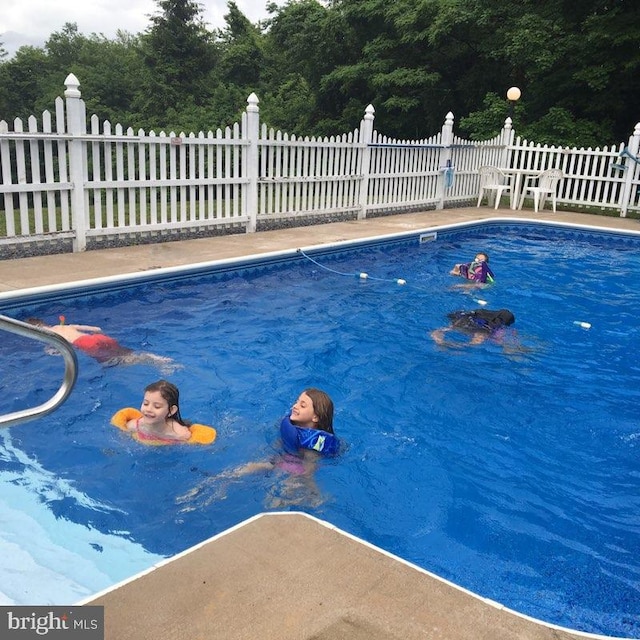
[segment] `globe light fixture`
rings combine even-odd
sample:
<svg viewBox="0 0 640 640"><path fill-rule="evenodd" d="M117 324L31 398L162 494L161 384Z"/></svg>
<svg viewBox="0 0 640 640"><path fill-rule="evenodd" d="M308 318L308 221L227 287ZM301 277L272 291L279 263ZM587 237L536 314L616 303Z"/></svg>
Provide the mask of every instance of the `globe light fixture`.
<svg viewBox="0 0 640 640"><path fill-rule="evenodd" d="M513 122L513 120L515 103L520 99L521 95L521 91L518 87L512 86L507 91L506 96L509 102L509 116Z"/></svg>

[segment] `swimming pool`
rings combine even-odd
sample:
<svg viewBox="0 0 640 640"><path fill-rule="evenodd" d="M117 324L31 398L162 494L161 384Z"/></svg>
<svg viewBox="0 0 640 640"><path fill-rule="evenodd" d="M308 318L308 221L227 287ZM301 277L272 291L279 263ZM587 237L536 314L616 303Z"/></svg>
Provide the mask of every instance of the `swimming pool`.
<svg viewBox="0 0 640 640"><path fill-rule="evenodd" d="M635 415L640 373L634 358L638 337L639 297L629 289L639 240L629 235L571 231L555 226L487 224L438 231L436 239L419 242L419 234L308 253L316 263L297 253L218 269L209 274L176 272L159 282L148 276L129 286L114 285L95 292L66 291L28 300L3 302L2 313L23 318L34 315L100 325L126 345L172 356L187 366L170 377L181 387L183 416L216 425L220 438L210 450L142 448L108 425L110 415L121 406L138 406L144 385L161 375L150 366L104 368L81 354L80 378L71 400L52 416L4 432L3 469L14 474L2 486L25 490L51 519L41 528L63 548L67 528L78 527L78 556L104 564L95 572L81 566L67 579L88 592L102 587L97 578L116 581L131 568L107 560L114 547L143 567L152 558L175 553L272 505L288 502L509 608L561 625L592 632L633 637L639 632L638 563L637 421ZM336 400L336 429L349 446L339 460L323 462L316 475L317 494L304 487L290 495L284 476L252 476L225 485L215 479L220 472L251 460L265 459L273 450L278 419L305 385L323 386ZM428 332L445 323L446 311L476 307L479 299L514 310L519 340L531 351L508 355L494 344L466 350L444 350L431 343ZM62 366L61 358L41 357L42 348L10 337L1 348L8 367L3 392L17 410L27 398L46 396L51 367ZM481 292L456 290L448 268L482 249L488 251L499 283ZM48 567L45 553L33 548L40 565ZM583 330L574 321L590 322L591 329Z"/></svg>

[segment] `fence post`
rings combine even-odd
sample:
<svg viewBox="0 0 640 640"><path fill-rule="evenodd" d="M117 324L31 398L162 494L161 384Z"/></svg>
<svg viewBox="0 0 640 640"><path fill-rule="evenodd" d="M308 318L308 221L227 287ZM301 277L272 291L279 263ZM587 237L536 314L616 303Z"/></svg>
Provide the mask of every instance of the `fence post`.
<svg viewBox="0 0 640 640"><path fill-rule="evenodd" d="M510 167L511 157L511 152L509 148L513 143L515 133L512 127L512 121L511 117L506 117L500 136L500 143L503 147L500 153L500 167Z"/></svg>
<svg viewBox="0 0 640 640"><path fill-rule="evenodd" d="M640 122L635 125L633 134L629 139L627 149L631 156L626 164L628 171L624 171L624 182L621 195L620 210L620 217L626 217L628 208L633 195L632 189L634 177L640 173L640 158L638 158L638 153L640 146Z"/></svg>
<svg viewBox="0 0 640 640"><path fill-rule="evenodd" d="M259 130L259 99L255 93L251 93L247 100L248 105L246 109L246 130L242 136L248 140L248 145L246 155L246 175L248 180L246 196L244 200L246 208L245 212L249 218L246 228L246 233L255 232L257 228L258 190L259 164L259 150L258 146Z"/></svg>
<svg viewBox="0 0 640 640"><path fill-rule="evenodd" d="M365 219L367 216L368 192L369 177L371 170L371 149L370 145L373 138L373 128L375 108L370 103L365 110L365 114L360 125L360 134L359 147L361 151L359 167L361 175L359 197L358 205L359 203L358 219Z"/></svg>
<svg viewBox="0 0 640 640"><path fill-rule="evenodd" d="M447 171L455 171L455 168L451 166L452 156L451 146L453 142L453 130L454 116L452 112L448 112L445 119L441 132L441 147L439 155L439 162L438 166L439 170L437 185L438 209L444 209L445 199L446 181L448 176Z"/></svg>
<svg viewBox="0 0 640 640"><path fill-rule="evenodd" d="M84 182L85 182L84 141L79 137L87 133L82 130L85 119L83 110L84 106L79 89L80 83L75 74L69 74L65 80L65 87L67 133L72 136L68 146L69 160L69 178L72 186L71 195L71 203L72 225L75 232L75 237L73 241L73 252L80 252L86 250L86 239L88 212L85 211Z"/></svg>

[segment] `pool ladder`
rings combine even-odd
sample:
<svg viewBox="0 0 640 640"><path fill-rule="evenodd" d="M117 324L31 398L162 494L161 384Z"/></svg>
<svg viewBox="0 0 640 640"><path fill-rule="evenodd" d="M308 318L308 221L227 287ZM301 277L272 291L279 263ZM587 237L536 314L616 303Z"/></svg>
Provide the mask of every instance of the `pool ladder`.
<svg viewBox="0 0 640 640"><path fill-rule="evenodd" d="M42 329L6 316L0 315L0 328L6 331L43 342L61 353L64 359L65 369L63 382L57 392L46 402L34 407L3 415L0 415L0 427L7 427L39 417L50 413L60 406L67 398L71 392L77 379L78 364L75 350L65 339L50 331Z"/></svg>

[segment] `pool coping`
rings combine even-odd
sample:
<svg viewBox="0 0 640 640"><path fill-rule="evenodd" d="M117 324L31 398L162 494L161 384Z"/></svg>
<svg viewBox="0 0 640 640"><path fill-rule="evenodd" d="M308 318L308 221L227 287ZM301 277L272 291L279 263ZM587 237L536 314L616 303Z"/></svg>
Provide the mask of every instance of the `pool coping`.
<svg viewBox="0 0 640 640"><path fill-rule="evenodd" d="M106 639L125 637L132 640L161 637L184 638L254 638L336 640L340 638L378 640L425 638L480 639L613 638L608 636L578 632L539 622L465 590L311 516L289 512L285 514L261 514L78 604L105 604ZM356 240L394 238L432 230L463 228L479 222L528 222L577 227L590 230L640 233L640 220L568 213L561 214L520 212L502 217L493 210L470 208L457 210L433 211L236 236L181 241L170 243L0 261L0 303L88 283L92 286L121 279L128 274L141 278L245 259L291 254L298 248L310 251L322 245L345 246ZM231 254L209 260L185 261L184 256L223 255L229 248L222 243L232 244ZM109 274L76 280L72 276L96 271Z"/></svg>
<svg viewBox="0 0 640 640"><path fill-rule="evenodd" d="M104 606L106 640L126 639L139 640L167 637L177 640L259 638L263 640L421 640L425 638L460 640L575 640L585 638L614 640L609 636L579 632L537 620L482 597L313 516L298 512L261 513L78 604Z"/></svg>
<svg viewBox="0 0 640 640"><path fill-rule="evenodd" d="M633 220L637 228L631 229L575 223L564 221L517 217L490 217L480 219L434 225L391 233L353 238L262 252L178 265L159 266L133 271L118 271L111 275L26 287L14 287L4 282L6 290L2 290L2 278L0 278L0 304L9 303L52 293L71 291L75 292L118 284L128 285L146 281L190 274L195 274L232 265L249 266L281 258L293 258L298 252L310 253L328 250L353 247L353 245L399 240L423 233L433 233L468 229L474 226L489 223L499 225L516 223L575 229L594 232L613 233L632 236L640 236L640 221ZM88 252L71 256L91 256L98 252ZM120 249L108 249L103 251L116 252ZM17 260L36 260L40 257ZM57 256L43 256L47 259Z"/></svg>

